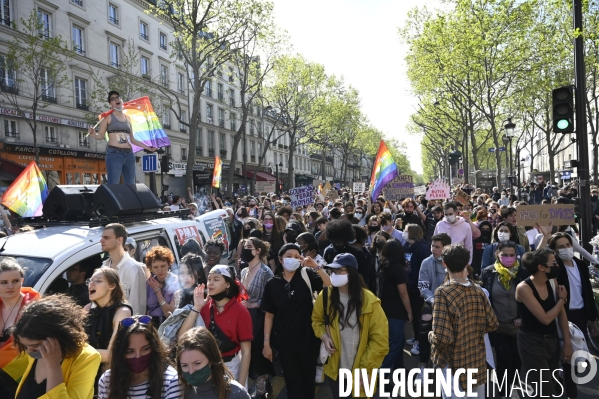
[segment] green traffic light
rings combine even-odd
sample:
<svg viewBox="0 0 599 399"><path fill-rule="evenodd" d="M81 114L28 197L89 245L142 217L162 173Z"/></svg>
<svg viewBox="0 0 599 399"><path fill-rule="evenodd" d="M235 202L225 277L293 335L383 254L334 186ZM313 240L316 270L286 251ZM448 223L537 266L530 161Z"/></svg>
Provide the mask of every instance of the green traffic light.
<svg viewBox="0 0 599 399"><path fill-rule="evenodd" d="M570 124L569 120L565 119L562 119L557 122L557 126L558 128L563 130L568 128L570 125Z"/></svg>

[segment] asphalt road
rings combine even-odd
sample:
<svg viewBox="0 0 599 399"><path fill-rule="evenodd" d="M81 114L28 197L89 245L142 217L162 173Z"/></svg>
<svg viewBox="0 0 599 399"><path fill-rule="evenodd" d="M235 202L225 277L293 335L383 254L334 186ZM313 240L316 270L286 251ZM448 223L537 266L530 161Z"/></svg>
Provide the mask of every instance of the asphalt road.
<svg viewBox="0 0 599 399"><path fill-rule="evenodd" d="M592 381L584 385L578 387L578 399L595 399L599 398L599 371L595 376ZM287 399L288 397L281 371L280 368L276 371L280 376L275 377L272 382L274 393L268 398L281 399ZM412 356L409 351L411 347L407 344L404 349L404 362L406 369L406 375L409 370L418 366L418 356ZM316 399L333 399L330 390L326 384L317 384L316 393ZM412 338L413 334L412 328L410 324L406 324L406 339ZM513 398L519 398L518 393L514 391ZM599 366L599 358L595 357L595 358ZM564 394L561 398L565 399L568 398ZM406 396L406 398L413 398L410 396ZM499 399L502 397L498 396L496 397Z"/></svg>

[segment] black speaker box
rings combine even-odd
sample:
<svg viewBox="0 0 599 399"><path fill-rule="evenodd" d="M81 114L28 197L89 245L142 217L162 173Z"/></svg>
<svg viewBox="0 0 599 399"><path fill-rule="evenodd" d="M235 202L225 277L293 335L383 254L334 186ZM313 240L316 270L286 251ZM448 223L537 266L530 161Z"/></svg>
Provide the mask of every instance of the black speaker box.
<svg viewBox="0 0 599 399"><path fill-rule="evenodd" d="M108 217L137 215L145 213L153 213L159 211L161 203L145 184L101 184L96 190L93 197L93 210L102 216Z"/></svg>
<svg viewBox="0 0 599 399"><path fill-rule="evenodd" d="M49 219L62 220L72 220L89 219L92 212L92 198L99 185L58 185L51 190L43 206L43 216Z"/></svg>

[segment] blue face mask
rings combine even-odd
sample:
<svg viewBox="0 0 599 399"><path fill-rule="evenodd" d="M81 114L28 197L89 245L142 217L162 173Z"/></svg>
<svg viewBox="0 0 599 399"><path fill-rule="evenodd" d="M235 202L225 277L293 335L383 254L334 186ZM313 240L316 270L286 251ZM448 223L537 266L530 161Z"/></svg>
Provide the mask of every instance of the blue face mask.
<svg viewBox="0 0 599 399"><path fill-rule="evenodd" d="M32 352L28 352L28 355L35 359L42 359L43 356L42 355L40 351L36 351Z"/></svg>

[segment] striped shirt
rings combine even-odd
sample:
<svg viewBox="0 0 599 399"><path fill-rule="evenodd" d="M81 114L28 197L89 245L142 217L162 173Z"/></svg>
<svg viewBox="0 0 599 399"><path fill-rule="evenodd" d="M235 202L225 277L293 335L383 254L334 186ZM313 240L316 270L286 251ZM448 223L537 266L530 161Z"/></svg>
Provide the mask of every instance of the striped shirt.
<svg viewBox="0 0 599 399"><path fill-rule="evenodd" d="M161 399L180 399L183 395L182 389L179 383L177 372L173 367L168 366L164 374L164 378ZM149 382L130 386L127 395L127 399L148 399L147 391L149 387ZM98 386L98 399L107 399L109 394L110 376L111 370L107 370L100 378Z"/></svg>

